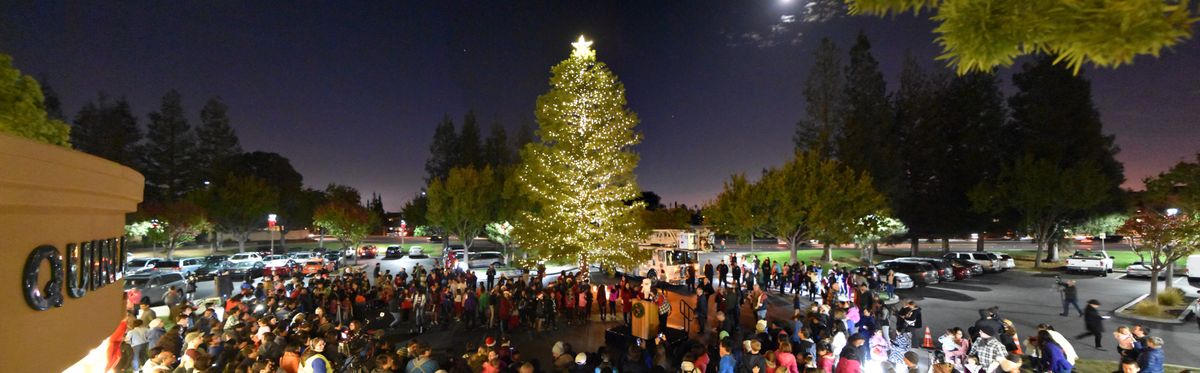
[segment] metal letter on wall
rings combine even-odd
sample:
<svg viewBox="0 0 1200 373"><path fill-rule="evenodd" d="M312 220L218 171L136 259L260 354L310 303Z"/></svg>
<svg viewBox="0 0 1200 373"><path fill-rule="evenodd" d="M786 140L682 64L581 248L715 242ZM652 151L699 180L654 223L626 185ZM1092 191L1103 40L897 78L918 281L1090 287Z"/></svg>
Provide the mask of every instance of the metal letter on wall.
<svg viewBox="0 0 1200 373"><path fill-rule="evenodd" d="M73 298L79 298L84 296L87 291L87 278L84 273L83 268L82 245L72 244L68 244L66 248L65 259L65 274L67 285L67 295Z"/></svg>
<svg viewBox="0 0 1200 373"><path fill-rule="evenodd" d="M63 304L63 296L62 292L63 262L58 249L53 246L43 245L35 249L29 256L25 264L23 275L23 292L28 305L37 310L46 310L52 306L59 307ZM42 261L49 261L50 267L50 279L44 287L39 288L38 283L40 269Z"/></svg>
<svg viewBox="0 0 1200 373"><path fill-rule="evenodd" d="M80 242L81 251L80 249L80 276L84 278L85 289L91 291L95 290L99 287L96 282L93 274L94 272L94 253L95 249L92 241Z"/></svg>

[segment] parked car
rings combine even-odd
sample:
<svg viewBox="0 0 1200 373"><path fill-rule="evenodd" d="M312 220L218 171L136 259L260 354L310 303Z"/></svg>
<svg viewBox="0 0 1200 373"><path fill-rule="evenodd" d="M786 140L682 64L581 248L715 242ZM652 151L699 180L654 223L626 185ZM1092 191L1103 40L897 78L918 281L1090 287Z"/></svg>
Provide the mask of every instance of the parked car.
<svg viewBox="0 0 1200 373"><path fill-rule="evenodd" d="M386 248L384 259L402 258L405 254L401 246L392 245Z"/></svg>
<svg viewBox="0 0 1200 373"><path fill-rule="evenodd" d="M331 272L334 268L334 263L320 258L312 258L305 262L301 270L301 273L307 276L319 273L323 269Z"/></svg>
<svg viewBox="0 0 1200 373"><path fill-rule="evenodd" d="M911 277L916 286L926 286L939 283L939 277L935 267L927 263L890 260L879 263L876 267L882 271L891 270L897 273L902 273Z"/></svg>
<svg viewBox="0 0 1200 373"><path fill-rule="evenodd" d="M1133 277L1143 277L1150 278L1152 274L1150 266L1141 261L1136 261L1127 266L1126 271L1126 276ZM1161 280L1166 277L1166 273L1165 269L1159 272L1158 276Z"/></svg>
<svg viewBox="0 0 1200 373"><path fill-rule="evenodd" d="M293 252L289 254L288 253L288 257L293 260L297 263L301 264L310 259L315 257L319 257L321 253L313 252Z"/></svg>
<svg viewBox="0 0 1200 373"><path fill-rule="evenodd" d="M1107 274L1112 272L1113 262L1114 257L1108 255L1106 251L1102 250L1078 250L1067 259L1066 272L1073 272L1098 273L1102 276L1107 276Z"/></svg>
<svg viewBox="0 0 1200 373"><path fill-rule="evenodd" d="M176 272L180 272L180 262L176 260L159 260L149 269L155 271Z"/></svg>
<svg viewBox="0 0 1200 373"><path fill-rule="evenodd" d="M274 276L287 277L294 273L299 273L301 269L301 265L294 261L290 261L282 264L264 264L263 270L262 272L263 276Z"/></svg>
<svg viewBox="0 0 1200 373"><path fill-rule="evenodd" d="M999 258L1002 269L1005 270L1012 269L1016 267L1014 258L1008 254L1000 253L996 253Z"/></svg>
<svg viewBox="0 0 1200 373"><path fill-rule="evenodd" d="M413 245L409 249L408 254L409 256L416 255L420 255L424 254L424 251L422 247Z"/></svg>
<svg viewBox="0 0 1200 373"><path fill-rule="evenodd" d="M265 266L263 261L250 261L236 262L228 261L233 265L226 265L223 269L228 270L231 276L235 279L242 281L249 281L263 276Z"/></svg>
<svg viewBox="0 0 1200 373"><path fill-rule="evenodd" d="M914 288L915 284L910 276L902 273L896 272L894 276L896 284L896 289L909 289ZM865 276L867 275L867 267L860 267L850 270L854 273ZM886 271L886 269L881 269L876 267L877 272L878 270Z"/></svg>
<svg viewBox="0 0 1200 373"><path fill-rule="evenodd" d="M952 252L944 254L942 258L949 259L960 259L969 261L980 265L985 272L998 272L1003 270L1003 266L999 262L999 257L993 253L987 252Z"/></svg>
<svg viewBox="0 0 1200 373"><path fill-rule="evenodd" d="M124 273L126 276L147 270L153 269L156 263L163 259L155 258L136 258L128 261L126 265Z"/></svg>
<svg viewBox="0 0 1200 373"><path fill-rule="evenodd" d="M375 258L377 251L376 247L372 245L368 245L358 248L358 258L368 259Z"/></svg>
<svg viewBox="0 0 1200 373"><path fill-rule="evenodd" d="M948 259L953 265L964 267L968 269L970 274L972 277L982 275L984 272L983 266L968 260L962 259Z"/></svg>
<svg viewBox="0 0 1200 373"><path fill-rule="evenodd" d="M956 281L957 279L954 273L954 270L947 260L945 259L922 257L901 257L894 260L904 261L908 261L928 263L934 267L938 274L939 280L943 282Z"/></svg>
<svg viewBox="0 0 1200 373"><path fill-rule="evenodd" d="M429 240L431 243L435 243L442 242L443 238L441 236L437 235L431 235L429 236Z"/></svg>
<svg viewBox="0 0 1200 373"><path fill-rule="evenodd" d="M238 263L251 262L249 263L259 262L263 262L263 256L258 253L239 253L235 254L228 259L229 262Z"/></svg>
<svg viewBox="0 0 1200 373"><path fill-rule="evenodd" d="M486 268L492 265L499 267L503 266L505 262L505 259L502 253L493 251L483 252L472 252L469 256L469 263L463 260L463 252L455 252L455 264L459 269L466 270L470 268Z"/></svg>
<svg viewBox="0 0 1200 373"><path fill-rule="evenodd" d="M225 267L225 265L229 261L224 261L220 262L207 262L197 269L192 272L197 278L199 280L210 280Z"/></svg>
<svg viewBox="0 0 1200 373"><path fill-rule="evenodd" d="M1191 255L1187 257L1185 273L1189 281L1200 281L1200 255Z"/></svg>
<svg viewBox="0 0 1200 373"><path fill-rule="evenodd" d="M270 255L263 258L264 265L267 267L273 267L290 266L297 263L295 259L285 255L275 254L277 255Z"/></svg>
<svg viewBox="0 0 1200 373"><path fill-rule="evenodd" d="M126 276L124 288L127 291L137 288L141 293L143 298L148 299L151 305L162 304L165 294L170 287L174 286L178 289L186 289L186 282L183 274L176 272L148 271Z"/></svg>
<svg viewBox="0 0 1200 373"><path fill-rule="evenodd" d="M214 263L220 263L228 260L230 256L226 255L211 255L203 257L203 264Z"/></svg>
<svg viewBox="0 0 1200 373"><path fill-rule="evenodd" d="M955 260L951 260L947 259L945 263L949 264L956 280L964 280L972 277L976 275L974 272L974 268L979 268L978 271L982 274L982 268L974 263L966 262L962 262Z"/></svg>

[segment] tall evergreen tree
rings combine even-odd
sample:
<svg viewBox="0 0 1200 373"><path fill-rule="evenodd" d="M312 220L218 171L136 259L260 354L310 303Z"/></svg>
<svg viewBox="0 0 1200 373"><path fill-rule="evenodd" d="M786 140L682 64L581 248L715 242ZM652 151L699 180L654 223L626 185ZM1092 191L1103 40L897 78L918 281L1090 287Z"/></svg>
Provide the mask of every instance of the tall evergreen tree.
<svg viewBox="0 0 1200 373"><path fill-rule="evenodd" d="M482 157L485 164L490 166L494 169L498 169L506 167L513 163L513 153L508 143L508 137L505 129L498 121L490 127L489 134L484 143Z"/></svg>
<svg viewBox="0 0 1200 373"><path fill-rule="evenodd" d="M196 129L198 141L197 152L197 165L204 179L210 180L215 176L214 172L219 160L238 154L242 152L237 135L231 126L227 113L228 108L219 97L213 97L207 101L200 113L201 125Z"/></svg>
<svg viewBox="0 0 1200 373"><path fill-rule="evenodd" d="M458 146L458 161L453 163L455 167L481 167L483 163L483 151L480 140L480 130L473 111L468 111L464 118L463 125L459 134L457 142Z"/></svg>
<svg viewBox="0 0 1200 373"><path fill-rule="evenodd" d="M48 79L43 76L39 81L42 91L44 99L43 102L43 107L46 112L48 118L60 121L66 121L62 106L61 100L54 89L48 84Z"/></svg>
<svg viewBox="0 0 1200 373"><path fill-rule="evenodd" d="M1009 99L1017 146L1027 163L1041 167L1056 167L1059 173L1046 172L1045 175L1061 175L1073 172L1093 172L1102 177L1104 193L1095 199L1104 203L1074 206L1066 212L1046 218L1054 221L1041 223L1061 227L1078 223L1092 217L1122 210L1125 199L1120 186L1124 181L1123 165L1114 158L1119 151L1113 136L1103 134L1099 114L1091 100L1090 81L1061 65L1056 65L1052 57L1044 56L1032 63L1027 63L1013 77L1013 82L1019 91ZM1054 246L1062 234L1061 229L1048 229L1045 237L1038 237L1039 241L1047 244L1048 260L1059 261L1058 251ZM1013 164L1014 169L1021 164Z"/></svg>
<svg viewBox="0 0 1200 373"><path fill-rule="evenodd" d="M455 166L458 155L458 139L455 127L449 115L445 115L442 121L437 125L432 142L430 146L430 157L427 159L425 167L427 173L426 180L427 185L430 181L443 179L448 176L449 170Z"/></svg>
<svg viewBox="0 0 1200 373"><path fill-rule="evenodd" d="M580 37L570 58L551 68L550 90L538 98L535 114L539 125L539 141L526 146L522 153L523 163L518 176L534 207L520 218L514 233L517 241L539 259L554 260L578 260L582 271L591 263L616 266L635 265L648 259L649 251L637 249L637 243L647 236L639 214L645 209L640 203L625 204L638 196L639 190L634 172L639 157L631 150L642 138L634 129L639 119L626 106L624 87L606 65L596 60L591 44Z"/></svg>
<svg viewBox="0 0 1200 373"><path fill-rule="evenodd" d="M371 231L374 232L382 233L383 229L383 224L386 220L386 212L383 206L381 196L377 193L373 192L371 198L368 202L366 207L375 217Z"/></svg>
<svg viewBox="0 0 1200 373"><path fill-rule="evenodd" d="M938 148L944 142L934 123L937 113L939 95L945 84L942 76L925 72L912 54L907 52L900 76L900 85L893 99L896 128L898 135L899 149L902 174L901 184L902 188L893 198L892 205L897 207L896 215L909 227L912 255L918 255L920 237L932 233L926 228L937 223L936 210L930 208L926 202L937 198L936 174L930 165L940 162Z"/></svg>
<svg viewBox="0 0 1200 373"><path fill-rule="evenodd" d="M196 156L196 144L194 135L186 118L179 92L172 90L163 96L159 111L149 113L150 122L148 126L147 141L142 147L141 156L142 173L146 176L146 200L157 201L173 201L198 186L197 169L194 163Z"/></svg>
<svg viewBox="0 0 1200 373"><path fill-rule="evenodd" d="M884 78L878 67L878 63L870 52L870 42L864 33L860 31L855 44L849 51L849 62L846 68L846 83L844 89L844 110L842 135L838 140L837 153L842 163L856 170L870 174L877 190L892 198L898 195L900 168L897 146L897 135Z"/></svg>
<svg viewBox="0 0 1200 373"><path fill-rule="evenodd" d="M96 101L86 103L76 115L72 125L71 142L78 150L129 166L136 166L138 161L137 144L142 139L142 132L137 119L125 98L121 98L114 102L110 102L105 94L101 93Z"/></svg>
<svg viewBox="0 0 1200 373"><path fill-rule="evenodd" d="M794 140L798 151L816 151L820 157L828 159L836 156L836 145L842 129L841 116L843 111L844 85L839 51L834 42L824 37L814 54L815 61L809 72L804 89L807 117L798 122Z"/></svg>
<svg viewBox="0 0 1200 373"><path fill-rule="evenodd" d="M519 128L513 140L514 158L514 162L518 162L521 161L521 155L523 150L526 145L534 141L534 131L532 125L528 123L524 123Z"/></svg>

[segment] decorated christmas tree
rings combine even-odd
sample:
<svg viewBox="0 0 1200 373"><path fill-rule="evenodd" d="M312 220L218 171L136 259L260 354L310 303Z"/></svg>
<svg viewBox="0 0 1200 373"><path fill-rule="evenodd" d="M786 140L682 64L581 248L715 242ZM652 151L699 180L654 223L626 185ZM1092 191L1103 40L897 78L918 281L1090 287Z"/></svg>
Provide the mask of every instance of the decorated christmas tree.
<svg viewBox="0 0 1200 373"><path fill-rule="evenodd" d="M529 144L522 150L523 163L518 172L519 181L534 206L519 219L514 232L515 240L537 259L563 263L578 262L583 270L590 264L625 267L632 266L649 259L650 252L638 249L637 244L649 234L641 220L642 202L632 202L640 193L634 173L639 158L631 149L642 138L634 129L638 122L637 115L627 109L624 88L605 64L597 61L588 41L581 36L569 58L553 67L549 91L537 99L536 116L539 140Z"/></svg>

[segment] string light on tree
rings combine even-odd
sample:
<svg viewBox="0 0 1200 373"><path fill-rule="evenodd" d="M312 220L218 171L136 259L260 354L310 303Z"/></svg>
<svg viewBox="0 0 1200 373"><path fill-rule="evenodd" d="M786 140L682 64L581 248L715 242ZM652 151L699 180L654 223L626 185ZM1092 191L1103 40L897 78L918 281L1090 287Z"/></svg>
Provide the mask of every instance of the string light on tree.
<svg viewBox="0 0 1200 373"><path fill-rule="evenodd" d="M625 204L640 194L633 172L639 157L630 149L642 139L634 129L638 121L637 115L627 109L623 85L603 63L596 61L596 54L591 48L592 42L580 35L569 58L553 67L549 91L538 98L536 112L540 141L529 144L522 151L523 162L517 176L527 195L536 207L521 216L513 234L515 240L541 260L579 263L581 269L590 264L613 266L632 266L648 259L651 252L637 249L637 245L648 233L641 220L642 203Z"/></svg>

